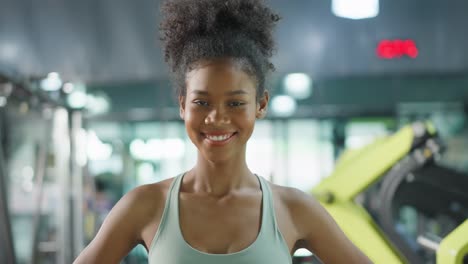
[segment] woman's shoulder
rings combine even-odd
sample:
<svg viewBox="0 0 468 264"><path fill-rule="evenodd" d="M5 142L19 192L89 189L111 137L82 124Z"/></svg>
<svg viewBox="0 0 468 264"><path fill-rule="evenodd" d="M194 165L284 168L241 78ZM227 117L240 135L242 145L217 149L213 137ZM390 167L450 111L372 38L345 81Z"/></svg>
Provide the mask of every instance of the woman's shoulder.
<svg viewBox="0 0 468 264"><path fill-rule="evenodd" d="M309 200L315 200L311 195L300 190L296 188L292 187L283 186L268 182L273 193L276 196L283 202L289 206L292 206L300 204L306 202L306 203L311 201Z"/></svg>
<svg viewBox="0 0 468 264"><path fill-rule="evenodd" d="M109 215L113 215L113 218L125 218L127 222L132 222L135 227L144 227L156 217L161 214L164 209L167 193L174 178L170 178L159 182L149 184L145 184L134 188L121 197L119 201L113 207Z"/></svg>
<svg viewBox="0 0 468 264"><path fill-rule="evenodd" d="M154 212L155 210L162 209L164 206L168 191L172 182L175 178L170 178L168 179L154 183L141 185L133 189L123 196L119 202L122 202L127 204L131 207L137 212L144 214L146 212Z"/></svg>
<svg viewBox="0 0 468 264"><path fill-rule="evenodd" d="M125 196L142 198L143 199L154 198L158 198L154 196L156 196L164 194L169 189L172 182L173 182L174 178L170 178L157 182L148 184L144 184L137 187L136 187L126 194Z"/></svg>
<svg viewBox="0 0 468 264"><path fill-rule="evenodd" d="M145 247L149 248L150 242L158 226L165 207L167 195L174 178L171 178L155 183L141 185L133 189L123 196L116 206L116 208L120 207L120 217L125 218L127 223L132 223L133 228L135 228L134 232L138 233L139 239L140 241L144 242Z"/></svg>
<svg viewBox="0 0 468 264"><path fill-rule="evenodd" d="M320 204L313 196L313 195L305 192L293 187L288 187L269 183L273 193L275 197L275 201L279 202L283 209L286 209L290 215L293 219L300 220L303 216L307 215L309 217L317 214L321 214L323 210Z"/></svg>

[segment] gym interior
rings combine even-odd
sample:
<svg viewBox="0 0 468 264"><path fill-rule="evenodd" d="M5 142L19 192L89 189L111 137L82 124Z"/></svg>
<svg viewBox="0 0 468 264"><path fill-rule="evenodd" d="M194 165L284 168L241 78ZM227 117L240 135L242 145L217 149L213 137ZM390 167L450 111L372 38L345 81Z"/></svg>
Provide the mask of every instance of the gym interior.
<svg viewBox="0 0 468 264"><path fill-rule="evenodd" d="M247 147L247 162L252 171L276 184L297 188L315 197L332 216L346 234L374 263L468 264L468 67L467 0L340 0L322 1L300 0L269 0L270 5L283 17L275 30L277 46L273 59L276 69L267 79L270 100L267 117L257 121ZM71 263L96 234L108 213L120 198L135 187L170 178L194 166L198 151L187 136L158 37L160 0L123 1L85 0L78 1L64 0L47 1L0 0L0 263ZM147 263L147 252L143 246L136 246L122 262L128 264ZM312 252L301 249L294 253L293 264L322 263Z"/></svg>

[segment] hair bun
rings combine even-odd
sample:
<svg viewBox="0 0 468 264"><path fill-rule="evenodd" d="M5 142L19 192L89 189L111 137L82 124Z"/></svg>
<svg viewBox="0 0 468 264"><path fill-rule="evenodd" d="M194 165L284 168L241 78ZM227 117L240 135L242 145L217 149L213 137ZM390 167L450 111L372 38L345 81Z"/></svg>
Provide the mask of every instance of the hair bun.
<svg viewBox="0 0 468 264"><path fill-rule="evenodd" d="M163 6L163 12L166 16L161 25L161 39L165 44L165 59L174 67L181 61L182 51L185 45L189 42L195 39L219 35L225 33L242 35L254 42L261 53L267 57L271 57L274 49L274 42L272 33L275 23L281 18L275 14L260 0L169 0Z"/></svg>

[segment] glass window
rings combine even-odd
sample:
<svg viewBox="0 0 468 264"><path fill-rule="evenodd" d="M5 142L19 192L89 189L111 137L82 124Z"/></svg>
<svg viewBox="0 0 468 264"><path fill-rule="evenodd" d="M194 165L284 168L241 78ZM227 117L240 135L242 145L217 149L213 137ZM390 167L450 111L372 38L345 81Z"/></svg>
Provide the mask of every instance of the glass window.
<svg viewBox="0 0 468 264"><path fill-rule="evenodd" d="M287 185L300 189L304 191L309 191L331 172L334 163L333 152L333 146L330 140L331 131L331 127L326 121L302 120L291 120L288 125L288 133L287 137L288 141L287 148Z"/></svg>
<svg viewBox="0 0 468 264"><path fill-rule="evenodd" d="M355 149L363 147L371 143L377 139L385 136L389 135L390 131L388 131L387 126L384 122L380 122L376 121L377 122L351 122L346 125L346 138L345 147L351 149Z"/></svg>
<svg viewBox="0 0 468 264"><path fill-rule="evenodd" d="M247 145L246 157L247 163L251 171L271 181L274 168L274 142L272 136L272 123L269 121L265 121L257 121L254 131Z"/></svg>

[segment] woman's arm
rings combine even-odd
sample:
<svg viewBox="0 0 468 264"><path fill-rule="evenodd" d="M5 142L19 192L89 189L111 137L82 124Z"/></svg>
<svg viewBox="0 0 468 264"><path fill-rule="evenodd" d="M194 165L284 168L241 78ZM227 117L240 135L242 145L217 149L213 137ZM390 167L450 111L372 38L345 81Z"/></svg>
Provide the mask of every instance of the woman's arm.
<svg viewBox="0 0 468 264"><path fill-rule="evenodd" d="M372 263L369 258L365 255L349 240L326 210L311 196L304 193L298 190L294 190L291 194L293 198L290 203L290 211L294 220L301 241L306 248L315 254L326 264L354 263L359 264Z"/></svg>
<svg viewBox="0 0 468 264"><path fill-rule="evenodd" d="M97 234L90 244L83 250L74 263L77 264L107 263L111 264L114 263L118 264L133 248L141 242L141 233L147 221L147 217L143 217L148 208L143 208L145 204L142 186L126 194L113 208L106 218Z"/></svg>

